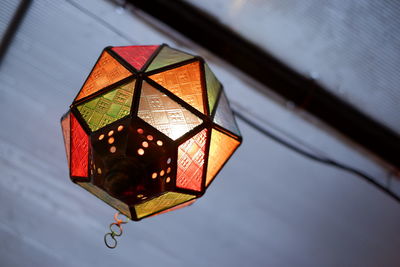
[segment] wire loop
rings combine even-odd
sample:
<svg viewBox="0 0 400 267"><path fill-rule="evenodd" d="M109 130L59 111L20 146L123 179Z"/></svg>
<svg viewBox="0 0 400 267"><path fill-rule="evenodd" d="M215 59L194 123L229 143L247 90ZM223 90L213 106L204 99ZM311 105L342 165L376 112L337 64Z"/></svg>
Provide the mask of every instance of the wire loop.
<svg viewBox="0 0 400 267"><path fill-rule="evenodd" d="M116 212L114 216L114 218L115 222L111 223L109 226L110 232L105 234L104 237L104 241L106 246L111 249L115 248L117 245L117 241L115 237L118 237L122 235L123 231L122 226L120 225L128 223L129 219L128 217L126 222L118 218L119 212ZM111 241L110 238L111 238L114 241ZM111 237L109 238L108 237L109 235Z"/></svg>

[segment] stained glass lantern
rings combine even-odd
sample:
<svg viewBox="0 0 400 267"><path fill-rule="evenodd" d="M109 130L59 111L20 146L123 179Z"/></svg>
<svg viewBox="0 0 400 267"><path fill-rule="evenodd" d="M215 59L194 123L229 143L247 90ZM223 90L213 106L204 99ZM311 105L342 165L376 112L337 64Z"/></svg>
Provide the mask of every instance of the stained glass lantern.
<svg viewBox="0 0 400 267"><path fill-rule="evenodd" d="M174 49L164 44L160 46L139 46L109 47L105 48L68 111L61 120L71 180L133 220L137 220L190 205L198 198L202 196L219 171L241 143L241 136L222 86L203 59Z"/></svg>

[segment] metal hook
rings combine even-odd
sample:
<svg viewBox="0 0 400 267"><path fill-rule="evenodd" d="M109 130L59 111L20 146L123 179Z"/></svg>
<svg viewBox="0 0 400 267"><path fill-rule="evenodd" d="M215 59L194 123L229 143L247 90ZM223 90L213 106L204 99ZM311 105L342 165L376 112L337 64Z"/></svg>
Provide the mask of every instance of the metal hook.
<svg viewBox="0 0 400 267"><path fill-rule="evenodd" d="M110 232L105 234L104 237L104 241L106 246L111 249L115 248L117 245L117 240L114 238L117 236L121 236L123 232L123 230L121 224L125 224L129 221L129 218L127 218L128 221L124 221L118 218L119 212L117 212L116 214L115 212L114 218L115 222L110 224L109 226ZM110 236L113 241L111 245L110 242L109 238L106 237L109 236ZM115 228L116 225L119 228L115 229L113 229L113 227ZM113 230L117 230L118 229L119 230L118 232Z"/></svg>

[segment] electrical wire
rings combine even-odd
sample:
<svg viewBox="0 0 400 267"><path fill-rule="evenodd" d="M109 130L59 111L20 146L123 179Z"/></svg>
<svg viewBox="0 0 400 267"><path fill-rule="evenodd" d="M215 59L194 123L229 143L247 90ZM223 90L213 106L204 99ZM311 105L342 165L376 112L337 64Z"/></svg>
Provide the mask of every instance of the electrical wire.
<svg viewBox="0 0 400 267"><path fill-rule="evenodd" d="M352 167L338 162L328 158L323 158L308 152L288 142L276 135L272 133L260 125L250 119L243 114L239 112L234 109L233 111L236 117L265 136L273 140L291 150L307 158L323 164L324 164L346 171L355 175L359 177L368 183L374 186L389 196L396 201L400 203L400 197L386 187L377 182L377 180L370 176ZM65 0L70 4L79 10L83 13L91 17L99 22L104 26L110 30L114 32L119 36L131 43L136 43L112 25L100 17L81 6L73 0Z"/></svg>
<svg viewBox="0 0 400 267"><path fill-rule="evenodd" d="M374 178L354 168L338 162L328 158L319 157L304 150L294 145L289 143L283 139L276 135L272 133L263 127L247 117L243 113L233 110L235 116L248 125L263 135L269 138L302 156L315 161L321 163L346 171L355 175L374 186L380 190L385 193L393 199L400 203L400 197L386 187L377 182Z"/></svg>

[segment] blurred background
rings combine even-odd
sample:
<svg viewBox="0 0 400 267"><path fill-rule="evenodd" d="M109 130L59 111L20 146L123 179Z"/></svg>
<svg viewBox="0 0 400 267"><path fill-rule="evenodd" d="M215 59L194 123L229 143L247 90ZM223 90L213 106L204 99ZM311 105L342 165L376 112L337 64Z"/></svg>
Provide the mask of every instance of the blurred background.
<svg viewBox="0 0 400 267"><path fill-rule="evenodd" d="M0 4L0 227L0 266L270 266L399 266L400 262L400 202L395 200L400 196L400 92L398 88L400 81L400 5L396 1L238 0L143 1L71 0L2 0ZM160 44L162 43L204 57L224 86L233 108L239 115L238 122L244 141L204 196L191 207L125 225L116 250L107 249L102 241L115 210L70 182L59 120L68 108L104 47L109 46ZM373 184L351 171L309 159L265 135L260 128L317 157L349 167L371 177Z"/></svg>

